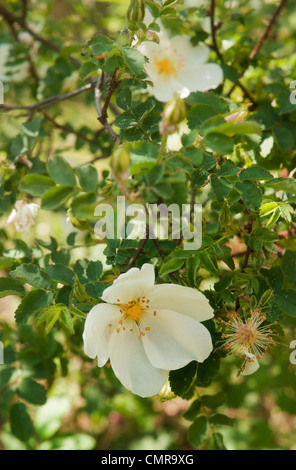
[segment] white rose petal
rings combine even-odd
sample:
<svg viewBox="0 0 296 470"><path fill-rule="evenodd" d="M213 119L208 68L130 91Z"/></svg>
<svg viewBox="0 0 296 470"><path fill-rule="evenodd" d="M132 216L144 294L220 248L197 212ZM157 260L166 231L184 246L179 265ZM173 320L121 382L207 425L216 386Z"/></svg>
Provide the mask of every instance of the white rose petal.
<svg viewBox="0 0 296 470"><path fill-rule="evenodd" d="M151 318L148 324L150 328L149 334L143 337L144 348L152 364L156 367L172 370L179 369L194 360L202 362L208 357L213 348L210 334L206 327L197 321L189 317L170 310L157 310L156 316Z"/></svg>
<svg viewBox="0 0 296 470"><path fill-rule="evenodd" d="M168 375L168 371L159 369L154 367L149 360L145 352L142 341L139 338L139 331L136 327L132 332L128 328L126 331L114 332L110 340L110 353L111 365L115 374L124 386L129 390L142 397L152 396L160 392L167 380Z"/></svg>
<svg viewBox="0 0 296 470"><path fill-rule="evenodd" d="M245 350L246 360L244 361L243 370L241 371L241 375L246 376L250 375L257 371L258 370L260 366L258 361L255 355L246 351Z"/></svg>

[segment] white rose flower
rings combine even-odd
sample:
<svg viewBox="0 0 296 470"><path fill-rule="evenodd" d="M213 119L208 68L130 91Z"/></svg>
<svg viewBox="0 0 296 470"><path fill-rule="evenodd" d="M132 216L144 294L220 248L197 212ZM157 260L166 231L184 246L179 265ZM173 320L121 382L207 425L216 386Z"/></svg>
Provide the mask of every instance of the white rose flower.
<svg viewBox="0 0 296 470"><path fill-rule="evenodd" d="M154 267L149 264L144 264L141 269L132 268L126 273L120 275L113 284L104 291L102 298L106 303L101 303L93 307L87 316L83 336L85 353L92 358L98 357L98 364L101 368L110 357L111 365L117 377L126 388L134 393L143 397L152 396L160 392L167 381L169 370L175 370L181 368L194 360L202 362L209 356L213 348L210 334L208 330L201 322L213 318L213 312L205 296L192 288L171 284L154 285L155 280Z"/></svg>
<svg viewBox="0 0 296 470"><path fill-rule="evenodd" d="M150 60L146 67L146 72L153 85L149 90L159 101L166 102L172 99L177 92L181 98L187 97L192 91L204 91L215 88L223 81L223 71L219 65L212 63L206 63L209 57L209 48L203 45L193 47L188 36L177 36L170 38L163 31L159 35L160 42L156 43L152 41L145 41L140 44L137 49Z"/></svg>
<svg viewBox="0 0 296 470"><path fill-rule="evenodd" d="M204 4L205 8L207 5L209 3L203 0L184 0L184 6L188 8L200 7L201 6Z"/></svg>
<svg viewBox="0 0 296 470"><path fill-rule="evenodd" d="M19 200L15 202L15 207L8 218L7 223L14 223L17 231L20 232L28 233L31 226L34 225L37 213L40 206L34 203L27 203L23 200Z"/></svg>

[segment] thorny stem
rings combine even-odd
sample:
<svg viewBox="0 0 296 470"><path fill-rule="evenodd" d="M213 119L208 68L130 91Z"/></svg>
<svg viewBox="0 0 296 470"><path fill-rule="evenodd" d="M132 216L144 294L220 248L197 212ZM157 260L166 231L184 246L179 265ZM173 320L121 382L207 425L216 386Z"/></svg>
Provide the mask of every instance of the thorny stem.
<svg viewBox="0 0 296 470"><path fill-rule="evenodd" d="M241 273L244 273L248 265L249 259L251 253L251 249L248 245L245 254L245 255L241 269ZM253 219L250 219L247 226L248 234L252 234L251 233L253 229ZM236 299L236 303L235 310L237 313L240 307L240 302L239 295Z"/></svg>
<svg viewBox="0 0 296 470"><path fill-rule="evenodd" d="M120 142L120 136L116 133L108 122L108 110L112 96L119 83L117 79L117 70L115 70L111 76L108 92L102 109L100 102L101 98L104 82L104 73L98 80L95 89L95 103L98 115L98 119L103 126L110 135L114 142Z"/></svg>
<svg viewBox="0 0 296 470"><path fill-rule="evenodd" d="M289 0L281 0L281 1L270 20L267 25L258 41L252 50L249 55L249 59L253 61L254 58L258 53L261 49L269 35L272 28L275 24L282 10L285 6L288 1ZM236 86L235 84L234 84L227 94L227 97L230 97L232 93ZM240 79L243 77L248 67L245 67L242 71L240 75Z"/></svg>
<svg viewBox="0 0 296 470"><path fill-rule="evenodd" d="M157 166L161 161L166 147L167 141L167 136L164 136L162 139L161 145L158 157L156 163Z"/></svg>
<svg viewBox="0 0 296 470"><path fill-rule="evenodd" d="M36 103L31 105L17 106L3 105L2 103L0 106L0 110L8 111L19 110L26 110L34 112L38 110L44 109L52 105L68 99L72 97L76 96L86 91L91 89L95 86L95 82L91 82L80 88L71 92L65 94L52 96Z"/></svg>
<svg viewBox="0 0 296 470"><path fill-rule="evenodd" d="M215 10L216 4L215 0L211 0L210 15L211 29L211 33L213 45L213 47L216 53L222 64L224 64L224 59L222 54L218 46L216 36L217 26L215 23ZM253 106L253 108L257 107L257 103L256 102L249 92L245 87L245 86L238 82L237 86L239 86L243 92L245 96L249 99ZM235 84L233 88L236 86Z"/></svg>

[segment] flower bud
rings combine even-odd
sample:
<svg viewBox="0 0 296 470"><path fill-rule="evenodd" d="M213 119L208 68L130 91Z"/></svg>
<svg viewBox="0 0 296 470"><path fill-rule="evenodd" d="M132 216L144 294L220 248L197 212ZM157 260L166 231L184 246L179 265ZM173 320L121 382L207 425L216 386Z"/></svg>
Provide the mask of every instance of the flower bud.
<svg viewBox="0 0 296 470"><path fill-rule="evenodd" d="M145 14L145 9L144 0L131 0L129 7L127 11L127 19L131 24L136 23L142 21L143 21Z"/></svg>
<svg viewBox="0 0 296 470"><path fill-rule="evenodd" d="M179 97L175 97L165 105L161 121L159 125L160 134L164 136L171 134L177 130L177 125L185 119L186 115L186 108L183 100Z"/></svg>
<svg viewBox="0 0 296 470"><path fill-rule="evenodd" d="M130 152L129 147L125 145L121 145L115 150L111 157L111 162L110 162L113 173L115 177L120 177L120 178L124 177L124 175L128 174L128 172L130 164Z"/></svg>
<svg viewBox="0 0 296 470"><path fill-rule="evenodd" d="M236 122L234 123L241 123L245 121L246 117L246 113L244 110L240 110L242 111L235 112L230 115L229 115L225 117L225 121L229 122L234 121Z"/></svg>

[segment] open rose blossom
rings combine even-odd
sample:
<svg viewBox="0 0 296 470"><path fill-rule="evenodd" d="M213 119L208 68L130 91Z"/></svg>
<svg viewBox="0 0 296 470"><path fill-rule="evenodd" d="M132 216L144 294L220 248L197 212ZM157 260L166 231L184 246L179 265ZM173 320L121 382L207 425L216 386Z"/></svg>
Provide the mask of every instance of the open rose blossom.
<svg viewBox="0 0 296 470"><path fill-rule="evenodd" d="M171 100L176 93L182 98L187 97L192 91L205 91L210 89L214 89L223 81L223 71L219 65L212 63L207 63L209 56L209 50L207 46L199 45L195 47L191 44L189 36L177 36L169 38L166 33L162 31L159 35L159 43L151 41L144 41L137 48L149 61L146 65L146 72L153 85L147 89L160 101L165 102Z"/></svg>
<svg viewBox="0 0 296 470"><path fill-rule="evenodd" d="M155 280L154 267L150 264L144 264L141 269L132 268L126 273L120 275L113 284L104 291L102 298L106 303L101 303L93 307L87 316L83 336L85 353L92 358L98 357L98 364L101 368L110 357L111 365L117 377L126 388L134 393L143 397L152 396L160 392L167 381L169 370L175 370L181 368L194 360L202 362L207 358L213 349L211 337L208 329L200 322L213 318L213 312L205 296L201 293L191 288L173 284L164 284L154 285Z"/></svg>
<svg viewBox="0 0 296 470"><path fill-rule="evenodd" d="M17 231L20 232L28 233L31 226L34 225L37 213L40 206L34 203L27 203L23 200L19 200L15 202L15 206L10 215L6 223L14 223Z"/></svg>

